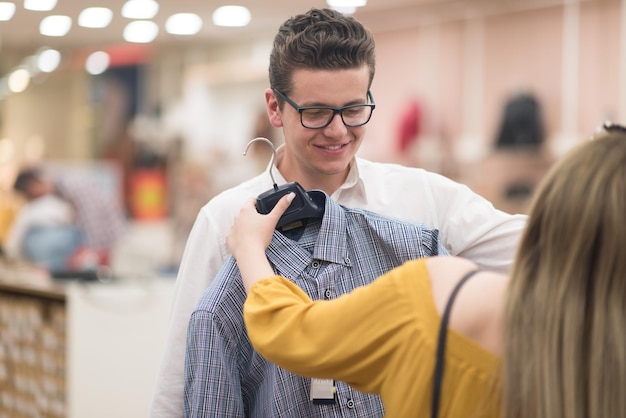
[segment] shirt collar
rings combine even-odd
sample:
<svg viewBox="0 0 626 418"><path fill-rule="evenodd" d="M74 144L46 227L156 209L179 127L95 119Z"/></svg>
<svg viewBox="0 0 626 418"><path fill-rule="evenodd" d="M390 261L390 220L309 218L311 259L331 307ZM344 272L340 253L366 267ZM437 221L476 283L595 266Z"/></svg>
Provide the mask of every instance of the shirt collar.
<svg viewBox="0 0 626 418"><path fill-rule="evenodd" d="M313 232L311 228L316 228L317 238L312 255L295 241L288 238L279 231L275 231L267 252L269 261L279 269L279 273L291 278L298 277L310 263L312 259L323 260L331 263L346 264L349 259L347 241L347 219L345 209L325 195L325 209L322 221L309 223L306 227L309 233Z"/></svg>
<svg viewBox="0 0 626 418"><path fill-rule="evenodd" d="M350 162L348 175L344 183L340 186L339 190L348 189L355 187L360 181L360 174L356 158Z"/></svg>
<svg viewBox="0 0 626 418"><path fill-rule="evenodd" d="M328 261L334 263L343 263L347 255L347 245L346 241L347 235L347 225L346 210L326 195L325 210L315 247L313 257L317 259Z"/></svg>
<svg viewBox="0 0 626 418"><path fill-rule="evenodd" d="M276 156L272 165L272 161L268 165L266 170L269 174L269 170L271 170L277 184L283 184L287 182L283 175L279 172L278 166L280 162L284 158L285 150L285 145L281 144L276 150Z"/></svg>
<svg viewBox="0 0 626 418"><path fill-rule="evenodd" d="M339 200L339 196L347 192L352 194L352 199L359 203L355 206L365 206L367 202L366 190L361 177L359 168L358 159L354 158L349 164L349 172L347 177L343 184L333 193L331 197L336 200ZM282 184L287 183L287 181L278 169L279 162L284 158L285 148L284 150L285 145L281 144L276 150L276 156L274 161L274 165L268 164L266 171L269 173L270 168L277 184Z"/></svg>

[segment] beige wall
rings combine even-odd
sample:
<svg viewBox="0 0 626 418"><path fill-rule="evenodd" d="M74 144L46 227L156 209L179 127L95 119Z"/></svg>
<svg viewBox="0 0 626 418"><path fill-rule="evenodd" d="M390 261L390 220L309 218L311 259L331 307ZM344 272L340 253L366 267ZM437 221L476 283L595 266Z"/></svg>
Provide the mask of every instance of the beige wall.
<svg viewBox="0 0 626 418"><path fill-rule="evenodd" d="M92 141L92 116L86 102L86 75L81 71L59 71L44 79L34 80L31 86L21 93L12 95L1 103L1 138L11 138L21 155L27 147L32 150L41 141L46 143L46 155L50 158L58 158L74 160L91 157Z"/></svg>
<svg viewBox="0 0 626 418"><path fill-rule="evenodd" d="M557 2L456 2L464 5L482 4L470 13L463 9L441 13L440 18L420 19L429 6L429 15L439 16L431 6L418 4L403 13L405 17L397 27L388 22L384 25L367 15L357 16L374 30L377 41L377 74L372 88L377 106L361 155L374 159L423 165L440 172L447 159L479 158L494 138L504 100L511 94L521 89L532 90L541 101L551 143L561 151L590 132L603 118L623 116L624 61L622 2L618 0L590 0L562 5ZM44 83L33 85L25 92L10 97L2 103L1 137L13 139L20 147L32 136L45 137L49 156L56 158L89 158L93 153L94 130L98 125L87 99L87 76L75 67L54 74ZM250 45L225 45L219 50L197 45L189 48L172 47L158 51L149 69L145 97L147 103L161 102L164 106L183 99L186 75L206 70L204 87L209 91L219 88L219 94L227 94L229 84L241 95L241 87L232 76L221 84L215 62L251 62L255 53ZM423 112L420 142L425 149L415 149L405 156L396 152L398 117L407 101L413 98L419 100ZM253 69L242 82L251 85L249 103L264 103L258 86L266 83L264 72ZM245 143L245 130L238 129L233 138L223 138L227 128L218 130L222 142L236 144ZM499 4L516 4L514 9L504 10Z"/></svg>
<svg viewBox="0 0 626 418"><path fill-rule="evenodd" d="M377 33L378 68L373 90L377 103L376 115L369 132L369 139L363 150L366 155L386 160L407 159L394 153L396 118L408 98L417 98L422 105L424 118L422 132L427 139L435 136L440 142L451 141L465 151L491 144L496 134L505 100L513 93L523 90L532 91L541 100L549 139L559 151L588 134L605 118L624 119L623 104L620 99L624 81L619 70L625 51L620 39L625 24L622 17L622 1L608 1L575 2L568 6L559 5L505 13L486 14L469 18L447 16L446 20L400 30ZM464 140L474 141L465 145Z"/></svg>

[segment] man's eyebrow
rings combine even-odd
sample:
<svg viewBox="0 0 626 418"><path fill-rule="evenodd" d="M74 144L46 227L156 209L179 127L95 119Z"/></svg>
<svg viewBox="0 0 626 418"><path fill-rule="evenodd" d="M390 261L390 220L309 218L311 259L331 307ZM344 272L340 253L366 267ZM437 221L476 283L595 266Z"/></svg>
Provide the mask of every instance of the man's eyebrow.
<svg viewBox="0 0 626 418"><path fill-rule="evenodd" d="M333 106L329 105L326 103L318 102L314 102L311 104L307 104L305 105L299 104L300 106L301 107L320 106L332 108L339 108L352 105L364 104L368 104L367 97L365 100L361 99L355 99L339 106Z"/></svg>

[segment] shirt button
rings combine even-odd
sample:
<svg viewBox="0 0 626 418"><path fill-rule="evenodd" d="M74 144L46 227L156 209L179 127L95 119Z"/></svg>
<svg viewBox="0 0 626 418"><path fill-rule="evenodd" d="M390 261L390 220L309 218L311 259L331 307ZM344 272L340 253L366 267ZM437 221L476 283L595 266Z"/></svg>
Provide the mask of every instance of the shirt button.
<svg viewBox="0 0 626 418"><path fill-rule="evenodd" d="M331 290L327 289L324 294L326 299L330 299L332 295L332 294Z"/></svg>
<svg viewBox="0 0 626 418"><path fill-rule="evenodd" d="M351 261L350 261L349 257L345 257L344 259L344 263L346 266L350 266L351 265Z"/></svg>
<svg viewBox="0 0 626 418"><path fill-rule="evenodd" d="M320 262L318 261L313 261L312 263L312 267L315 268L319 268L320 264Z"/></svg>
<svg viewBox="0 0 626 418"><path fill-rule="evenodd" d="M350 398L347 402L346 406L350 409L353 409L354 407L354 401L351 399Z"/></svg>

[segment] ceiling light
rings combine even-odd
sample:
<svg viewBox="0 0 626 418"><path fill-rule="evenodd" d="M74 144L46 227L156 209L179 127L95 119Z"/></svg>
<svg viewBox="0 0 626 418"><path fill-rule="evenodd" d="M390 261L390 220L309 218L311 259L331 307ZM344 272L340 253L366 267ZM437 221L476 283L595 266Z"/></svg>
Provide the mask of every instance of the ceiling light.
<svg viewBox="0 0 626 418"><path fill-rule="evenodd" d="M9 75L8 80L8 86L10 91L14 93L19 93L25 90L29 86L31 76L29 71L24 68L20 68L15 70Z"/></svg>
<svg viewBox="0 0 626 418"><path fill-rule="evenodd" d="M367 0L327 0L327 4L332 7L335 8L343 8L362 7L366 5L367 4Z"/></svg>
<svg viewBox="0 0 626 418"><path fill-rule="evenodd" d="M42 19L39 28L40 34L47 36L52 36L59 37L63 36L67 34L71 27L72 22L70 16L56 15L51 15Z"/></svg>
<svg viewBox="0 0 626 418"><path fill-rule="evenodd" d="M171 34L178 35L193 35L199 32L202 26L202 19L197 14L189 13L177 13L168 18L165 24L166 31Z"/></svg>
<svg viewBox="0 0 626 418"><path fill-rule="evenodd" d="M251 19L250 11L246 7L230 5L228 6L221 6L213 12L212 19L213 23L218 26L235 27L247 26Z"/></svg>
<svg viewBox="0 0 626 418"><path fill-rule="evenodd" d="M49 73L55 70L59 66L61 59L61 55L59 51L52 49L45 49L39 53L37 57L37 66L42 72Z"/></svg>
<svg viewBox="0 0 626 418"><path fill-rule="evenodd" d="M157 2L153 0L129 0L123 5L121 13L123 17L131 19L152 19L157 13L159 9L159 6Z"/></svg>
<svg viewBox="0 0 626 418"><path fill-rule="evenodd" d="M11 19L13 17L15 10L16 7L14 3L6 2L0 2L0 21L7 21Z"/></svg>
<svg viewBox="0 0 626 418"><path fill-rule="evenodd" d="M93 75L97 75L103 73L108 68L110 61L109 54L103 51L96 51L89 55L86 61L85 67L87 72Z"/></svg>
<svg viewBox="0 0 626 418"><path fill-rule="evenodd" d="M150 21L140 20L142 21L134 21L129 23L125 28L123 34L124 39L128 42L143 43L148 43L153 41L156 37L158 33L158 26L154 22Z"/></svg>
<svg viewBox="0 0 626 418"><path fill-rule="evenodd" d="M103 28L107 27L110 23L113 17L113 13L110 9L102 7L91 7L85 9L79 14L78 21L78 25L83 27L92 28Z"/></svg>
<svg viewBox="0 0 626 418"><path fill-rule="evenodd" d="M55 8L58 0L24 0L24 8L28 10L37 11L49 11Z"/></svg>

